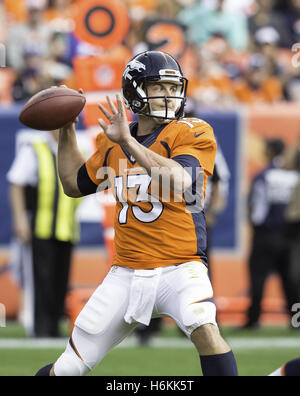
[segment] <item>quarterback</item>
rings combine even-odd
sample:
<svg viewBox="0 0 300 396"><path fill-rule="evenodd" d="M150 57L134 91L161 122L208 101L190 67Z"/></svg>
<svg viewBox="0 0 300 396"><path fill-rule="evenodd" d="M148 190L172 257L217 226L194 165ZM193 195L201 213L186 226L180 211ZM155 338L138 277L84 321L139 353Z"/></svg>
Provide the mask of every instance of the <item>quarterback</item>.
<svg viewBox="0 0 300 396"><path fill-rule="evenodd" d="M96 152L85 163L77 146L74 123L61 129L58 153L58 165L60 177L66 194L72 197L81 197L111 187L116 198L115 231L116 256L112 268L102 283L96 290L79 315L65 351L56 362L41 369L36 376L85 376L98 365L106 354L132 332L139 323L148 325L152 317L167 316L173 318L182 331L190 338L198 352L204 376L238 376L236 362L232 351L220 334L216 321L216 310L212 288L207 272L206 245L206 227L203 207L207 178L213 174L216 151L216 143L212 127L202 120L183 118L188 82L176 60L165 52L149 51L138 55L127 65L122 79L123 99L117 94L116 107L108 96L108 108L99 105L99 109L109 122L98 119L102 131L97 138ZM137 121L129 125L126 114L125 106L137 115Z"/></svg>

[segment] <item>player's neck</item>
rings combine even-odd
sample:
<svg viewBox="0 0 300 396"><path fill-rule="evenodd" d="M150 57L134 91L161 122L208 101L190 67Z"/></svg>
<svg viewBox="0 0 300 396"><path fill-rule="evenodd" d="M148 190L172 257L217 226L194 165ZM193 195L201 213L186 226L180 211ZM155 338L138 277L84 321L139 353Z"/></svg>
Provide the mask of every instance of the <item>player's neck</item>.
<svg viewBox="0 0 300 396"><path fill-rule="evenodd" d="M143 136L148 135L156 131L160 126L164 124L159 120L154 118L143 116L139 116L138 121L138 127L137 136Z"/></svg>

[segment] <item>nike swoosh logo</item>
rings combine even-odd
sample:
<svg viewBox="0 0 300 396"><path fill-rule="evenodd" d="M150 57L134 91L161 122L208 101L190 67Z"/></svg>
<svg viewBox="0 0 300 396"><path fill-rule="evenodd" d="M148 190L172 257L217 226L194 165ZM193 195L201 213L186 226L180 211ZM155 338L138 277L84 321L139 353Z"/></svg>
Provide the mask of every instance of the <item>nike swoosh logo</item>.
<svg viewBox="0 0 300 396"><path fill-rule="evenodd" d="M196 138L204 134L205 133L207 132L204 132L199 134L198 135L195 131L194 136Z"/></svg>

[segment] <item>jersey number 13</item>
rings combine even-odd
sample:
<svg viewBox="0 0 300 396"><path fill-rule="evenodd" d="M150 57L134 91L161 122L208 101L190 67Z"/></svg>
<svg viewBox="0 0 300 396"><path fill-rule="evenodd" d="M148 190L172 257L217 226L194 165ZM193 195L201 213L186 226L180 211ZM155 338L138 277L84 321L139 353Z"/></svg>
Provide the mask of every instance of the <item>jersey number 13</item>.
<svg viewBox="0 0 300 396"><path fill-rule="evenodd" d="M120 224L127 224L128 212L130 205L132 212L133 216L139 221L145 223L151 223L155 221L160 217L162 213L164 208L162 203L156 198L148 194L148 190L151 183L151 177L148 175L142 174L144 175L127 175L127 189L135 189L138 187L135 203L143 202L147 202L152 205L152 209L148 212L144 211L137 205L129 204L124 198L124 189L123 176L115 177L115 184L116 194L117 198L122 205L123 206L119 213L118 219Z"/></svg>

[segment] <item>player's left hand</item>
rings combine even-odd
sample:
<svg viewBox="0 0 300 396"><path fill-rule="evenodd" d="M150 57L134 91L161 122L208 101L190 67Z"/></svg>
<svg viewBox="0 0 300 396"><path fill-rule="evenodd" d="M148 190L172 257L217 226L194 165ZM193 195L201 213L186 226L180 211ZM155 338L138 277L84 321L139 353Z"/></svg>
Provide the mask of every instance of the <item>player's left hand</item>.
<svg viewBox="0 0 300 396"><path fill-rule="evenodd" d="M110 98L111 97L107 97L107 102L111 111L111 113L103 106L100 104L98 104L100 110L105 116L108 119L109 123L108 125L102 118L98 120L99 124L103 129L105 134L111 141L119 144L120 145L125 145L131 138L129 126L125 108L122 99L120 95L116 95L118 110L115 106Z"/></svg>

